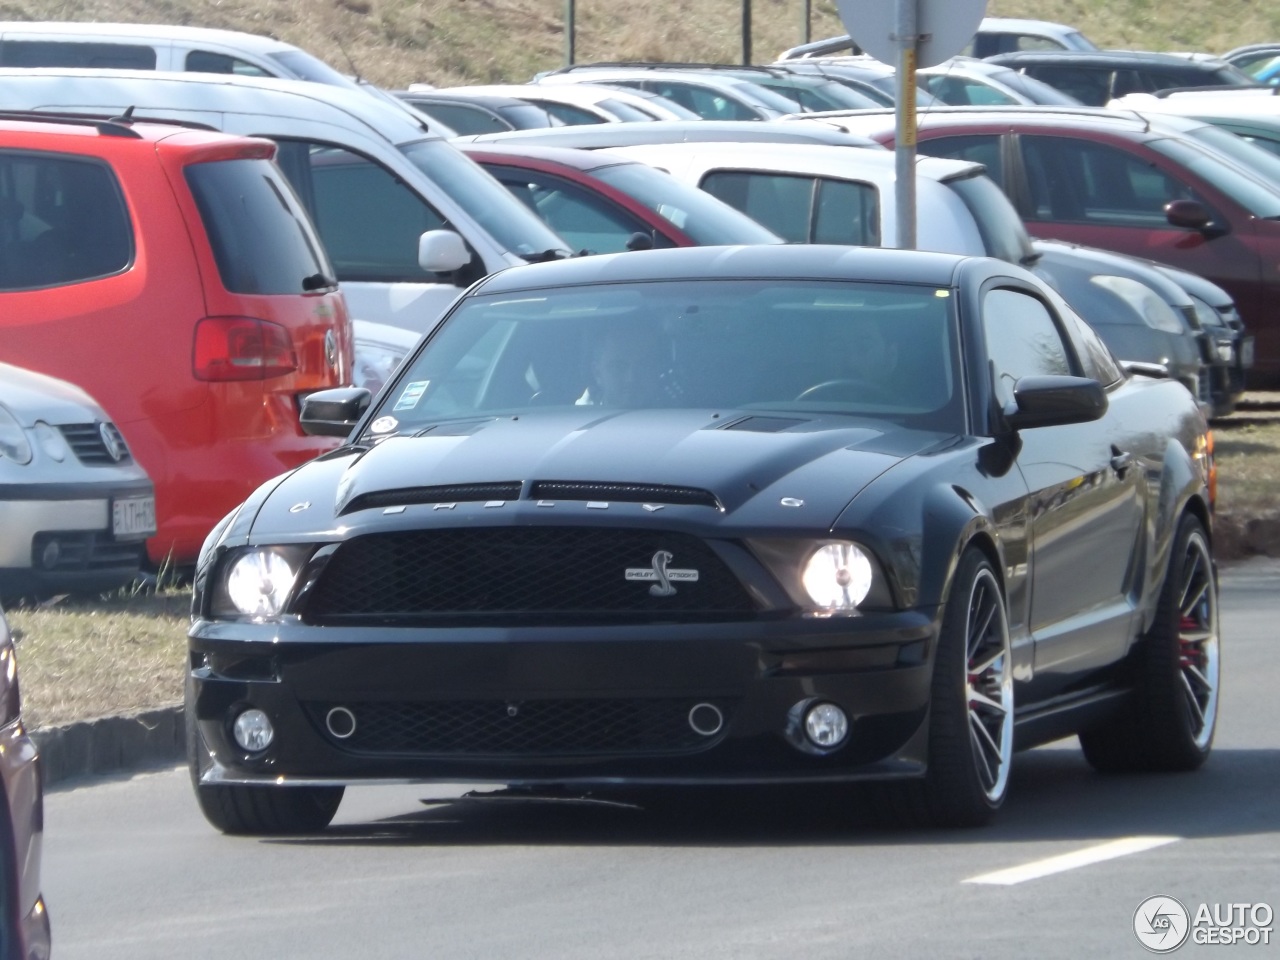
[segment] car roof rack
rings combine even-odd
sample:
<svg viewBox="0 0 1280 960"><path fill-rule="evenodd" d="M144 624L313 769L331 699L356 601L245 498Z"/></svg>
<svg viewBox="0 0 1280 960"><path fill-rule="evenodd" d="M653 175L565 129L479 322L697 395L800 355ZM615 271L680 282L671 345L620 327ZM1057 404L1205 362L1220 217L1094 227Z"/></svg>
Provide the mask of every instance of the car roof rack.
<svg viewBox="0 0 1280 960"><path fill-rule="evenodd" d="M135 123L161 124L191 129L216 132L217 128L210 124L170 117L133 117L135 106L131 105L121 113L106 110L102 113L76 112L67 112L51 110L32 110L28 111L0 110L0 120L95 126L102 135L141 139L141 135L131 127Z"/></svg>

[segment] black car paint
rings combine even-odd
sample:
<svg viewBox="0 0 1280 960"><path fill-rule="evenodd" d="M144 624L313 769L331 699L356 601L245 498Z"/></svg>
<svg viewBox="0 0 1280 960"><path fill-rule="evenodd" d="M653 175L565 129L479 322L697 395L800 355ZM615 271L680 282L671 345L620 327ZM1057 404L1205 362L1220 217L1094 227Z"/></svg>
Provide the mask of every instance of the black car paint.
<svg viewBox="0 0 1280 960"><path fill-rule="evenodd" d="M382 453L362 440L377 404L351 435L355 442L263 487L207 542L195 585L189 707L208 751L199 762L206 783L331 782L378 779L609 783L821 780L920 775L927 762L924 734L933 643L959 558L972 545L987 554L1005 587L1018 691L1020 747L1062 736L1125 694L1120 662L1152 617L1177 519L1185 510L1211 521L1204 475L1189 454L1205 425L1191 398L1174 382L1127 377L1105 386L1109 409L1094 423L1011 432L993 399L980 330L964 327L969 425L965 436L896 433L875 422L810 424L802 436L759 434L758 460L776 465L760 474L747 457L739 463L684 461L671 482L704 484L720 496L726 510L674 505L652 513L631 502L596 511L569 502L553 512L521 499L492 510L479 501L436 512L427 504L390 515L376 509L341 516L341 503L358 491L447 481L535 480L560 437L585 429L581 418L554 413L468 427L453 449L480 451L455 472L394 454L419 442L410 438ZM211 578L228 554L250 543L338 543L365 532L409 526L522 527L558 524L680 531L704 537L761 603L758 617L717 622L638 622L523 626L499 620L469 626L367 621L314 627L294 615L264 624L210 619ZM560 696L620 696L655 691L684 697L743 699L742 711L700 749L664 756L367 756L339 749L299 705L367 698L498 699L513 705ZM647 276L767 276L780 269L833 278L866 256L881 278L941 284L960 294L965 315L977 318L986 289L1018 287L1043 298L1061 318L1070 308L1018 268L982 258L807 248L658 251L520 268L480 281L469 296ZM855 618L797 617L743 540L814 536L855 539L871 548L889 583L893 609L870 610ZM637 447L626 417L640 418L669 443L716 424L708 413L700 425L686 411L643 411L591 423L600 441L578 477L595 481L619 464L642 464L653 451ZM846 748L823 757L794 748L783 729L791 706L815 696L857 705L856 734ZM281 736L264 754L248 755L229 739L229 710L251 703L268 710ZM781 495L804 501L803 513L769 508ZM328 556L323 549L302 579L314 585ZM1077 372L1083 372L1080 343L1068 321ZM758 490L745 492L741 481L756 476Z"/></svg>

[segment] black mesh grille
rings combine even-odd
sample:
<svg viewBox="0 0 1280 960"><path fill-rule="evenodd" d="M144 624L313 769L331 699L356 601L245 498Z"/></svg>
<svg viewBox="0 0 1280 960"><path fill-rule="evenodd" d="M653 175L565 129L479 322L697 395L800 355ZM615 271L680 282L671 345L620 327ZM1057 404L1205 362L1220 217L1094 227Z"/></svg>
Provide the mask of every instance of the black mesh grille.
<svg viewBox="0 0 1280 960"><path fill-rule="evenodd" d="M107 424L102 428L96 423L62 425L57 427L80 462L88 466L105 465L113 465L119 462L130 462L131 458L120 432L113 424ZM101 429L105 429L112 435L122 454L120 461L112 456L102 436Z"/></svg>
<svg viewBox="0 0 1280 960"><path fill-rule="evenodd" d="M714 494L704 489L662 485L577 482L573 481L535 481L531 488L530 497L536 499L585 500L616 502L640 502L687 505L698 505L719 508L720 504Z"/></svg>
<svg viewBox="0 0 1280 960"><path fill-rule="evenodd" d="M512 615L629 615L641 618L746 614L756 609L739 581L701 539L684 534L611 528L497 527L491 528L409 531L361 536L339 546L304 603L303 617L314 624L353 618L420 617L489 614L516 620ZM643 576L654 570L655 555L669 552L668 571L697 571L696 583L673 574L674 594L653 595L658 580L627 579L628 569Z"/></svg>
<svg viewBox="0 0 1280 960"><path fill-rule="evenodd" d="M685 699L600 699L596 700L480 701L364 703L342 703L356 718L355 733L343 740L329 734L324 718L336 703L306 703L309 714L331 743L344 750L359 753L414 755L467 754L504 755L564 755L685 752L712 745L718 737L699 734L689 724L689 713L697 703L714 703L723 713L727 727L730 707L726 702Z"/></svg>
<svg viewBox="0 0 1280 960"><path fill-rule="evenodd" d="M360 495L354 498L342 509L341 513L345 514L365 509L432 503L467 502L495 500L509 501L519 499L522 486L519 481L507 482L426 486L386 490Z"/></svg>
<svg viewBox="0 0 1280 960"><path fill-rule="evenodd" d="M38 533L32 540L32 564L39 570L59 573L139 568L143 558L144 544L140 542L117 542L106 536L91 532ZM56 559L52 565L45 562L47 550L53 542L57 544Z"/></svg>

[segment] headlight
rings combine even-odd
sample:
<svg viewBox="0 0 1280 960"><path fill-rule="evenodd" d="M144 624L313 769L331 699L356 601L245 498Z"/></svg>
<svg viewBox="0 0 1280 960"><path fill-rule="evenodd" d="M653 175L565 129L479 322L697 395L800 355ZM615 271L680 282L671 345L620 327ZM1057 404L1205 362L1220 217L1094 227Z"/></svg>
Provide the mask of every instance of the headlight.
<svg viewBox="0 0 1280 960"><path fill-rule="evenodd" d="M1210 329L1226 326L1222 317L1209 303L1193 295L1191 297L1196 317L1198 322L1202 328Z"/></svg>
<svg viewBox="0 0 1280 960"><path fill-rule="evenodd" d="M853 612L866 597L872 585L872 570L869 558L857 545L850 542L834 542L820 545L807 560L802 574L802 584L817 608L831 612Z"/></svg>
<svg viewBox="0 0 1280 960"><path fill-rule="evenodd" d="M6 408L0 405L0 458L8 459L20 465L24 465L30 462L32 458L32 448L21 425Z"/></svg>
<svg viewBox="0 0 1280 960"><path fill-rule="evenodd" d="M278 616L284 611L306 559L309 547L276 547L249 549L228 559L223 568L211 611L216 616L237 616L258 619L266 619Z"/></svg>
<svg viewBox="0 0 1280 960"><path fill-rule="evenodd" d="M44 421L37 421L34 426L33 432L43 451L48 457L56 462L63 462L71 451L62 433Z"/></svg>
<svg viewBox="0 0 1280 960"><path fill-rule="evenodd" d="M761 539L749 541L750 548L778 579L796 604L812 616L855 615L862 609L891 609L893 604L889 587L878 563L868 549L852 541L838 540Z"/></svg>
<svg viewBox="0 0 1280 960"><path fill-rule="evenodd" d="M1142 318L1149 327L1165 332L1177 334L1185 332L1184 324L1169 304L1164 300L1150 287L1132 278L1106 275L1090 277L1090 282L1118 296L1131 306Z"/></svg>

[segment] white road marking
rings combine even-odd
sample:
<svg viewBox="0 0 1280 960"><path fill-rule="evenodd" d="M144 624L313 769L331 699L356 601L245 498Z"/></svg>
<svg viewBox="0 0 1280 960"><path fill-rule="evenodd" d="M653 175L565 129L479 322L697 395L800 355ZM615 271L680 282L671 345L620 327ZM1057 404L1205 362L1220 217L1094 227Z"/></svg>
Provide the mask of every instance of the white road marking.
<svg viewBox="0 0 1280 960"><path fill-rule="evenodd" d="M995 885L1012 885L1105 861L1149 850L1178 841L1183 838L1170 836L1149 836L1145 837L1130 837L1107 842L1069 853L1046 858L1015 867L967 878L963 883Z"/></svg>

